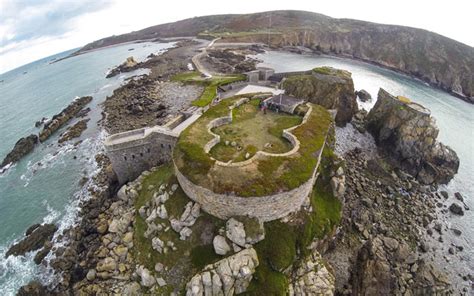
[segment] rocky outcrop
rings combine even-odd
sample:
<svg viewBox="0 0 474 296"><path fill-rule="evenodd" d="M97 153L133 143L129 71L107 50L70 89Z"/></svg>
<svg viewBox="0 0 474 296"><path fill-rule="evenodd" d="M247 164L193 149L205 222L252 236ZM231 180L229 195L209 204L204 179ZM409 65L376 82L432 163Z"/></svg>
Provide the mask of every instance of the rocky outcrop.
<svg viewBox="0 0 474 296"><path fill-rule="evenodd" d="M384 90L380 89L377 102L367 116L367 129L374 137L381 150L385 152L404 170L414 176L421 182L425 184L440 183L448 183L458 171L459 163L459 159L454 151L450 148L436 141L439 131L435 124L435 120L430 115L430 111L418 104L412 102L408 99L403 97L394 97Z"/></svg>
<svg viewBox="0 0 474 296"><path fill-rule="evenodd" d="M58 229L56 225L52 224L44 224L36 228L28 235L21 241L17 243L10 247L10 249L6 252L5 257L7 257L11 255L16 256L23 255L28 252L37 250L41 248L47 242L51 240L53 236L57 229Z"/></svg>
<svg viewBox="0 0 474 296"><path fill-rule="evenodd" d="M79 113L88 103L92 101L92 96L87 96L76 99L58 114L54 115L52 119L44 125L43 129L39 135L39 141L43 142L48 139L51 135L65 124L71 119Z"/></svg>
<svg viewBox="0 0 474 296"><path fill-rule="evenodd" d="M87 123L90 119L85 119L79 121L71 127L63 134L61 136L58 142L61 143L68 141L74 138L80 137L83 131L87 129Z"/></svg>
<svg viewBox="0 0 474 296"><path fill-rule="evenodd" d="M29 136L24 138L20 138L16 143L14 147L11 152L7 154L7 155L2 162L0 166L0 168L12 163L16 162L29 153L33 150L35 146L38 142L38 136L32 134L32 135Z"/></svg>
<svg viewBox="0 0 474 296"><path fill-rule="evenodd" d="M367 102L372 100L371 94L366 91L367 90L361 89L363 90L356 91L355 93L358 98L363 102Z"/></svg>
<svg viewBox="0 0 474 296"><path fill-rule="evenodd" d="M314 251L310 256L301 262L299 266L293 271L293 275L289 287L289 296L298 295L333 295L335 291L335 277L327 268L318 252Z"/></svg>
<svg viewBox="0 0 474 296"><path fill-rule="evenodd" d="M49 293L48 293L47 289L40 284L40 283L36 281L33 281L22 287L18 290L17 296L43 296L51 294Z"/></svg>
<svg viewBox="0 0 474 296"><path fill-rule="evenodd" d="M352 271L352 291L353 295L398 295L409 291L414 295L444 295L450 291L450 285L447 276L436 269L430 264L425 263L423 259L417 259L415 255L410 252L408 245L399 242L393 238L381 236L368 240L359 251L355 265Z"/></svg>
<svg viewBox="0 0 474 296"><path fill-rule="evenodd" d="M287 94L297 97L322 106L328 109L337 109L337 114L335 119L338 126L345 126L346 123L350 122L353 116L358 110L353 81L350 72L327 67L316 68L308 75L298 75L290 76L283 80L282 87Z"/></svg>
<svg viewBox="0 0 474 296"><path fill-rule="evenodd" d="M106 78L110 78L115 76L123 72L128 72L133 70L137 68L138 62L137 63L133 57L134 56L131 56L127 58L125 62L115 68L112 69L106 76Z"/></svg>
<svg viewBox="0 0 474 296"><path fill-rule="evenodd" d="M259 263L256 251L252 248L248 249L245 249L231 256L221 260L213 264L207 266L190 280L186 286L186 295L190 296L205 295L230 295L239 294L245 292L251 281L256 268L259 264Z"/></svg>

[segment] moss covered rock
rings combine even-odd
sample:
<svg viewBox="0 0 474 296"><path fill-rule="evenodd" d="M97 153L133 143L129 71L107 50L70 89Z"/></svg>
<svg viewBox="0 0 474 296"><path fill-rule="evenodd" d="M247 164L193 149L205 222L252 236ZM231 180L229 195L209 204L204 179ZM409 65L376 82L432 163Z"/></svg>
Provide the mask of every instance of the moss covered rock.
<svg viewBox="0 0 474 296"><path fill-rule="evenodd" d="M342 126L351 121L352 117L358 110L353 81L350 72L329 67L321 67L313 69L312 73L307 75L296 75L286 78L283 82L283 89L289 94L294 96L322 106L328 109L337 109L336 124Z"/></svg>

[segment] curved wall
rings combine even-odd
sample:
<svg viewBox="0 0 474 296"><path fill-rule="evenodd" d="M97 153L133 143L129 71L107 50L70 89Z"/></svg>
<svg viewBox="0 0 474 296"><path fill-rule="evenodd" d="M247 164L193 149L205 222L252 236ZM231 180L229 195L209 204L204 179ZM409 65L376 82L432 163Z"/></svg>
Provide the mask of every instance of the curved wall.
<svg viewBox="0 0 474 296"><path fill-rule="evenodd" d="M312 190L317 177L317 170L319 166L321 155L320 153L317 164L312 176L307 182L292 190L271 195L258 197L241 197L233 195L221 194L216 193L211 190L195 184L186 177L175 167L175 174L181 187L188 197L200 204L202 209L208 213L221 219L227 219L233 216L244 215L257 218L261 221L265 222L275 220L286 216L291 213L299 210L303 204L309 203L308 197Z"/></svg>

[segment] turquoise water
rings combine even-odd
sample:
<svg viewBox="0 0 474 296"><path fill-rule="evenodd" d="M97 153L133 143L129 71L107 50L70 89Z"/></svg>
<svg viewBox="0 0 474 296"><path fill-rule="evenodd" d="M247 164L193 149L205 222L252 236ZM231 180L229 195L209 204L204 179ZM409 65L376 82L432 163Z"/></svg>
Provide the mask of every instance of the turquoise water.
<svg viewBox="0 0 474 296"><path fill-rule="evenodd" d="M365 89L371 94L373 101L366 103L360 103L360 106L368 110L375 104L378 91L380 87L395 95L403 95L431 110L431 114L436 120L440 131L437 139L454 149L460 159L460 165L459 172L450 183L442 188L447 190L451 197L447 202L452 203L454 192L459 191L464 197L466 203L471 210L465 212L465 216L456 216L448 213L442 217L449 226L462 230L463 234L461 237L447 237L449 233L444 234L445 244L453 243L464 246L465 251L454 258L448 264L456 270L471 273L474 269L474 226L474 180L473 176L474 168L474 105L463 101L440 90L431 87L422 82L386 69L357 61L325 56L306 55L278 52L267 52L256 57L264 62L259 65L274 68L277 72L298 71L307 70L321 66L329 66L347 70L351 72L356 90Z"/></svg>
<svg viewBox="0 0 474 296"><path fill-rule="evenodd" d="M22 237L25 230L34 223L54 222L60 225L60 230L74 223L78 201L87 197L87 193L77 182L84 176L91 177L96 169L93 155L102 150L102 140L105 135L96 123L101 117L99 104L128 77L135 74L145 74L146 69L105 79L106 72L132 55L138 61L144 60L150 53L159 53L174 45L172 44L146 43L128 44L88 53L54 63L50 63L52 59L66 56L70 51L43 59L1 75L0 81L0 156L1 160L9 152L19 138L39 131L33 124L44 116L50 118L64 108L77 96L91 95L95 98L89 105L92 110L89 114L88 128L80 138L83 142L76 147L72 144L58 145L58 136L65 128L59 131L43 144L37 146L34 151L4 173L0 175L0 259L0 290L2 295L14 295L18 287L43 274L45 268L36 266L32 261L33 254L29 254L25 257L14 257L4 258L5 252L12 243Z"/></svg>

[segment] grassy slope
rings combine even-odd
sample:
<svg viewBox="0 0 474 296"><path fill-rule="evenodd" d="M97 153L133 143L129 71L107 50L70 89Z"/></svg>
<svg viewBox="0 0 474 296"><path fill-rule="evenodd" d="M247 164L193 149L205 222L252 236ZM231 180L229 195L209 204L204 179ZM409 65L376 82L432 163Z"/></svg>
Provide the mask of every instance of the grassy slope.
<svg viewBox="0 0 474 296"><path fill-rule="evenodd" d="M212 245L207 241L203 242L202 237L204 232L209 233L211 238L225 222L203 212L192 228L193 234L185 241L181 241L178 234L171 230L159 232L157 236L164 241L173 241L178 249L175 251L170 250L167 254L160 254L152 248L151 241L152 237L148 238L143 237L147 227L145 221L138 213L138 209L151 199L154 193L161 184L173 184L177 183L176 178L173 176L172 167L168 165L160 168L145 178L142 184L142 189L135 204L136 212L134 228L135 228L134 243L134 258L141 264L151 271L154 271L155 264L159 262L168 267L168 271L158 275L164 278L168 285L162 288L158 288L154 292L158 294L163 293L170 293L174 289L182 291L186 283L192 276L206 265L214 262L222 258L215 254ZM169 216L179 217L184 209L185 206L190 200L180 188L171 197L165 204ZM156 223L162 223L169 227L169 221L157 218ZM149 186L154 186L154 189L149 189Z"/></svg>

